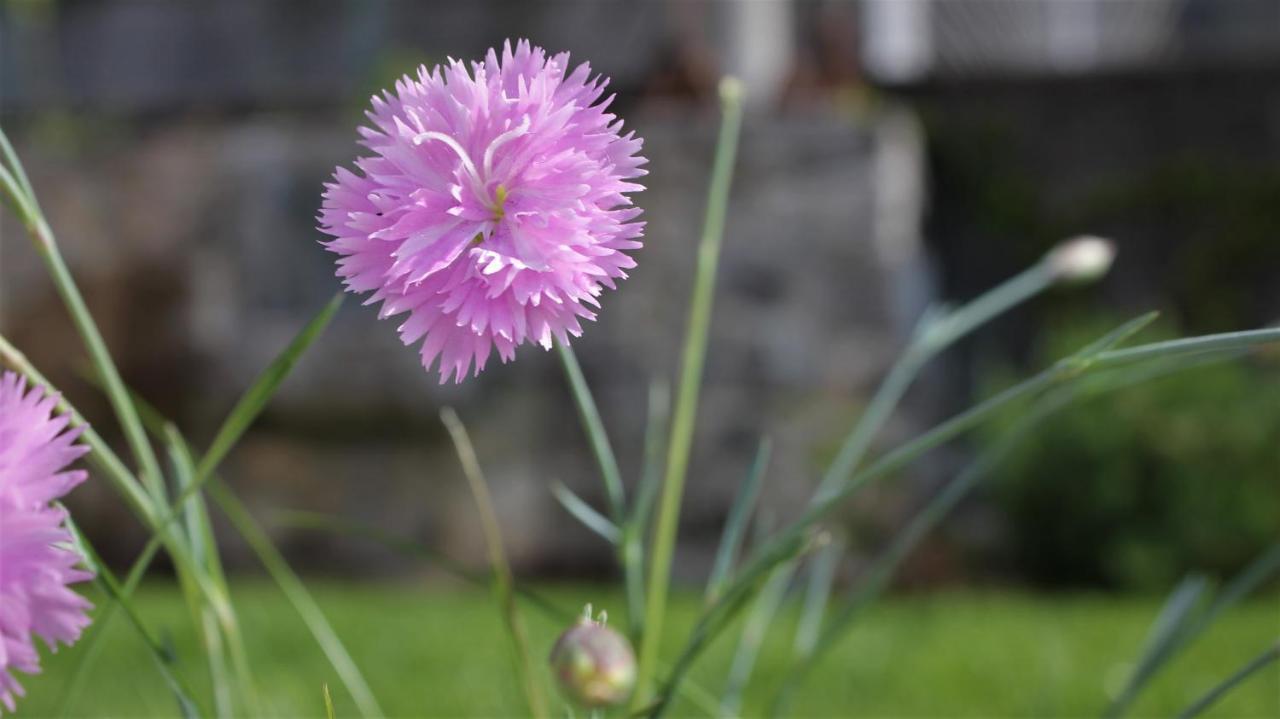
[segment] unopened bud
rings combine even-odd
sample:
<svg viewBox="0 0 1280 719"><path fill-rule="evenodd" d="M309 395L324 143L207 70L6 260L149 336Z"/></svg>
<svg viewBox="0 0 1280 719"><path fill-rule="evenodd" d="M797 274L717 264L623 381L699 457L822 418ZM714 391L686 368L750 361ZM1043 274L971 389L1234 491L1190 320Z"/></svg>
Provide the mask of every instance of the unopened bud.
<svg viewBox="0 0 1280 719"><path fill-rule="evenodd" d="M636 678L636 660L629 641L621 634L605 625L602 612L601 621L593 621L588 614L560 636L551 650L550 661L554 674L562 692L569 701L586 708L599 708L619 705L626 701L633 690Z"/></svg>
<svg viewBox="0 0 1280 719"><path fill-rule="evenodd" d="M1082 283L1095 281L1107 273L1116 255L1116 248L1112 242L1095 236L1081 236L1069 240L1059 245L1049 252L1045 260L1056 281L1068 283Z"/></svg>

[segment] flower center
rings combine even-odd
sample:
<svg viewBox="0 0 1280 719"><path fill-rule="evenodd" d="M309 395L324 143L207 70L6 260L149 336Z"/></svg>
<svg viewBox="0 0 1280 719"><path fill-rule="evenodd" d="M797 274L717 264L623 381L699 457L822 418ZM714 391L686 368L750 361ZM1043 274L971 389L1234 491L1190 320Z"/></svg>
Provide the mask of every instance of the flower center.
<svg viewBox="0 0 1280 719"><path fill-rule="evenodd" d="M495 199L491 208L495 222L501 220L505 217L505 205L508 195L508 191L502 183L496 186L495 195Z"/></svg>

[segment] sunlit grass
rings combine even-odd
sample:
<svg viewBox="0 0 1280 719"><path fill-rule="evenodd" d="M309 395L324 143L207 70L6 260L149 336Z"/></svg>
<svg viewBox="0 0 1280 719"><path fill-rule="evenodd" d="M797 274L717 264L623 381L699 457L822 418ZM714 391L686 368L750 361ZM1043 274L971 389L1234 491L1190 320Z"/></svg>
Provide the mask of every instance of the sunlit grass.
<svg viewBox="0 0 1280 719"><path fill-rule="evenodd" d="M1135 655L1161 599L1086 595L1062 597L982 593L946 593L893 599L871 610L815 673L793 709L798 716L1096 716L1105 704L1107 687L1119 687L1127 660ZM523 707L498 615L487 592L456 587L311 582L317 599L365 673L384 710L395 716L517 716ZM232 583L257 682L271 716L324 716L322 684L330 684L339 715L352 715L355 706L296 614L275 589L261 582ZM1133 716L1167 716L1177 712L1280 633L1280 597L1272 593L1234 609L1152 683L1134 707ZM75 714L93 716L172 716L176 708L139 639L122 623L113 629ZM182 668L200 692L208 685L180 594L159 584L142 589L136 606L175 646ZM746 715L758 715L788 662L795 613L782 613L760 657L756 677L746 692ZM1207 715L1221 717L1280 716L1280 672L1273 667L1238 689ZM46 674L26 681L30 693L21 710L26 717L52 714L77 650L46 657ZM621 609L623 599L618 591L575 586L549 588L548 593L568 609L589 601L607 609ZM719 642L693 672L698 684L718 695L731 657L732 643ZM678 593L668 624L670 647L690 629L700 597ZM526 609L532 649L539 660L561 627L538 612ZM680 716L698 715L688 703L676 705Z"/></svg>

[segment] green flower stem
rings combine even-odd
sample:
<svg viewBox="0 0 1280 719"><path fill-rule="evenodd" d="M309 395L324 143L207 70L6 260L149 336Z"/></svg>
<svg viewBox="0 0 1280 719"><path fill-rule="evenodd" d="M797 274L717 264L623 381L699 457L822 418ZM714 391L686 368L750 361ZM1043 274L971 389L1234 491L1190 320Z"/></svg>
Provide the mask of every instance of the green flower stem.
<svg viewBox="0 0 1280 719"><path fill-rule="evenodd" d="M589 437L600 471L609 505L611 520L621 534L613 541L618 560L623 570L626 593L627 625L634 638L642 624L643 604L643 552L639 529L628 515L619 466L593 396L572 348L568 345L556 342L558 352L578 408L581 421Z"/></svg>
<svg viewBox="0 0 1280 719"><path fill-rule="evenodd" d="M599 466L610 508L611 519L619 526L625 521L625 496L618 464L602 420L591 392L573 350L567 344L555 343L576 402L583 425L587 432Z"/></svg>
<svg viewBox="0 0 1280 719"><path fill-rule="evenodd" d="M661 647L661 639L686 471L690 453L706 350L717 268L741 123L741 85L735 78L725 78L720 85L722 119L711 178L704 228L698 251L698 259L683 354L680 382L676 401L664 483L661 492L651 560L644 626L638 662L637 683L631 706L633 711L641 709L647 701Z"/></svg>
<svg viewBox="0 0 1280 719"><path fill-rule="evenodd" d="M541 684L537 681L529 653L527 633L515 600L514 579L504 548L500 527L486 482L481 471L473 446L461 421L452 409L446 407L441 413L441 418L452 438L480 517L482 530L485 537L493 576L494 589L516 653L516 669L522 685L529 710L535 718L549 717L546 699Z"/></svg>
<svg viewBox="0 0 1280 719"><path fill-rule="evenodd" d="M2 184L19 209L20 219L33 239L36 250L44 262L98 373L102 378L107 395L136 461L141 465L140 475L143 483L154 498L163 502L165 489L158 461L107 347L60 252L53 232L36 203L34 194L22 190L30 186L5 137L4 144L5 154L13 165L16 177L5 173Z"/></svg>

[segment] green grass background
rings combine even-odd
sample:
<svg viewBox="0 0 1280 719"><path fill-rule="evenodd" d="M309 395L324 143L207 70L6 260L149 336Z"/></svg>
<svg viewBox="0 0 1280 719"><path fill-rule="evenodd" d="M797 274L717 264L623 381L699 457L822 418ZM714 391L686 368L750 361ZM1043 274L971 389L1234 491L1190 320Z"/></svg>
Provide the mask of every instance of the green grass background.
<svg viewBox="0 0 1280 719"><path fill-rule="evenodd" d="M965 592L891 598L869 611L811 678L794 709L797 715L892 717L1096 717L1139 649L1161 599L1091 595L1061 596ZM519 716L523 705L512 674L508 643L489 593L468 586L314 583L310 586L369 681L384 710L393 716ZM242 580L233 589L260 690L272 716L323 716L321 684L329 683L340 715L355 715L354 707L327 661L285 599L267 583ZM1273 593L1240 605L1222 618L1151 684L1134 707L1132 716L1172 716L1280 635L1280 596ZM74 715L83 716L173 716L176 708L147 653L122 616L117 616ZM183 670L200 692L208 686L181 598L164 584L146 586L136 600L141 614L174 643ZM1206 715L1219 717L1280 717L1280 670L1274 665L1243 685ZM758 716L787 664L795 610L780 616L762 654L744 712ZM45 674L25 680L29 695L19 707L19 716L47 716L55 710L80 649L74 648L45 657ZM621 621L624 607L616 590L581 586L543 588L566 609L591 601ZM713 646L694 671L695 682L718 696L736 641L736 632ZM544 657L561 626L529 606L524 612L540 671L546 676ZM695 595L678 596L664 645L669 656L689 630L699 604ZM680 716L703 716L684 701L673 712Z"/></svg>

